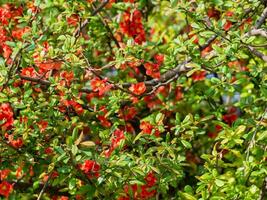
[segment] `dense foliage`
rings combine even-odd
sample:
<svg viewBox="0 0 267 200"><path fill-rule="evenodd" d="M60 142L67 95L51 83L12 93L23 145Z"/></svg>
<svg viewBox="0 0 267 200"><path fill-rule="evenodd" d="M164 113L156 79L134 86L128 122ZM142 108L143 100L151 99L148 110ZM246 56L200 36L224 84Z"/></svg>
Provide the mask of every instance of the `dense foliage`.
<svg viewBox="0 0 267 200"><path fill-rule="evenodd" d="M238 1L226 0L82 0L24 0L2 1L0 8L0 199L21 200L34 199L77 199L111 199L124 200L137 199L226 200L251 200L267 198L267 125L267 74L267 36L266 25L267 9L265 0Z"/></svg>

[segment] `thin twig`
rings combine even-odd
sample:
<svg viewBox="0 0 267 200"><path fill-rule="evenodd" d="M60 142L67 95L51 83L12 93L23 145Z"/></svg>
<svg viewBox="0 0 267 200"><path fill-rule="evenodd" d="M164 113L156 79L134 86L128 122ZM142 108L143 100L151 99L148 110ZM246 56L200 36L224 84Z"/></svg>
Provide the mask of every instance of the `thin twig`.
<svg viewBox="0 0 267 200"><path fill-rule="evenodd" d="M52 173L53 172L52 170L49 174L49 175L46 181L45 182L45 183L42 188L38 196L37 200L40 200L42 196L45 191L45 190L48 185L49 180L51 179Z"/></svg>
<svg viewBox="0 0 267 200"><path fill-rule="evenodd" d="M90 19L86 19L75 31L73 35L74 37L78 37L80 32L82 32L82 31L87 25L90 21ZM94 16L102 10L109 2L109 0L106 0L104 1L94 10L93 11L91 14L91 16Z"/></svg>
<svg viewBox="0 0 267 200"><path fill-rule="evenodd" d="M246 161L248 161L250 153L250 149L255 145L255 140L257 133L258 130L263 120L265 115L267 112L267 107L264 112L260 118L260 120L257 125L255 129L252 137L249 143L248 147L246 151Z"/></svg>

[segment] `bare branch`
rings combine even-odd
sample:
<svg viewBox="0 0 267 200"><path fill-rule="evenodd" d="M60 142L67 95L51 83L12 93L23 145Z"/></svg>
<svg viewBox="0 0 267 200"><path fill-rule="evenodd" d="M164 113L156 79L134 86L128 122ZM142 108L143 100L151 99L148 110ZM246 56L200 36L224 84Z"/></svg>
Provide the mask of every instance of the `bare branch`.
<svg viewBox="0 0 267 200"><path fill-rule="evenodd" d="M259 29L261 26L265 21L267 17L267 6L262 13L260 18L258 19L254 28L257 29Z"/></svg>
<svg viewBox="0 0 267 200"><path fill-rule="evenodd" d="M52 174L52 170L49 174L49 175L46 181L45 182L45 183L42 188L38 196L37 200L41 200L42 197L44 192L45 192L45 190L48 185L49 179L50 181Z"/></svg>
<svg viewBox="0 0 267 200"><path fill-rule="evenodd" d="M250 51L252 53L256 56L263 60L263 61L267 62L267 55L265 55L262 53L258 51L258 50L251 46L246 46Z"/></svg>

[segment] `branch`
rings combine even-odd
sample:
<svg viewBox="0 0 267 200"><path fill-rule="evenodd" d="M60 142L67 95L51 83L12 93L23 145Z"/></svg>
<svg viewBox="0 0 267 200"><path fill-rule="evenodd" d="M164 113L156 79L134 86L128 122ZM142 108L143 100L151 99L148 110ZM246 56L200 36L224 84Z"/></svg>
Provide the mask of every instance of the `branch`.
<svg viewBox="0 0 267 200"><path fill-rule="evenodd" d="M119 47L120 49L120 45L119 43L115 37L112 31L107 22L103 17L101 14L102 13L98 13L98 17L99 16L102 23L108 32L109 32L110 38L111 39L114 41L118 49ZM94 5L95 4L92 4L93 8L95 8Z"/></svg>
<svg viewBox="0 0 267 200"><path fill-rule="evenodd" d="M263 29L252 29L251 31L244 35L247 36L254 36L259 35L263 37L267 38L267 31Z"/></svg>
<svg viewBox="0 0 267 200"><path fill-rule="evenodd" d="M267 55L264 54L259 51L253 47L251 46L246 46L250 51L252 53L259 58L266 62L267 62Z"/></svg>
<svg viewBox="0 0 267 200"><path fill-rule="evenodd" d="M50 180L52 175L52 170L49 174L49 175L46 181L45 182L45 183L42 188L38 196L37 200L41 200L42 197L44 193L46 188L47 188L49 180Z"/></svg>
<svg viewBox="0 0 267 200"><path fill-rule="evenodd" d="M90 19L87 19L83 22L82 23L79 28L76 29L73 35L74 37L78 37L80 32L85 28L90 21ZM94 10L93 11L91 14L91 16L94 16L102 10L109 2L109 0L105 0L98 6L100 7L98 7Z"/></svg>
<svg viewBox="0 0 267 200"><path fill-rule="evenodd" d="M259 29L261 26L265 21L267 17L267 6L262 13L260 17L257 21L255 27L254 25L254 29Z"/></svg>

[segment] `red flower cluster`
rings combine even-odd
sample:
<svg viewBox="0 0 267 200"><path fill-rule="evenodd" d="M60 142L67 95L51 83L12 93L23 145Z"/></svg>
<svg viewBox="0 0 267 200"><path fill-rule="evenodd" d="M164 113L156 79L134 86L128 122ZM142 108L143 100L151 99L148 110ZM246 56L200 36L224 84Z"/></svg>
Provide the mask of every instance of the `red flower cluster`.
<svg viewBox="0 0 267 200"><path fill-rule="evenodd" d="M9 25L10 21L13 20L17 25L17 19L14 18L22 15L23 11L22 7L16 8L14 5L10 4L5 4L0 7L0 54L6 59L8 59L8 62L6 63L10 63L12 61L9 59L12 52L12 49L6 43L6 41L13 40L7 36L7 33L4 27ZM17 30L15 32L15 28L12 32L13 37L22 36L22 35L26 29L22 28L23 29ZM14 30L14 34L13 32Z"/></svg>
<svg viewBox="0 0 267 200"><path fill-rule="evenodd" d="M155 78L159 79L160 77L160 67L164 61L164 55L160 54L156 54L155 56L154 54L154 58L155 62L154 63L152 62L147 62L144 64L145 70L146 68L146 73L147 75L153 77L151 78ZM134 68L135 71L138 75L139 71L138 68Z"/></svg>
<svg viewBox="0 0 267 200"><path fill-rule="evenodd" d="M105 93L109 91L112 87L112 85L111 84L107 84L107 78L105 79L99 79L98 77L91 80L91 87L94 92L98 92L99 94L99 96L101 96Z"/></svg>
<svg viewBox="0 0 267 200"><path fill-rule="evenodd" d="M160 136L160 132L157 128L156 130L153 125L146 121L142 121L140 125L140 128L144 134L152 134L153 132L152 133L153 129L155 131L154 134L157 138L158 137Z"/></svg>
<svg viewBox="0 0 267 200"><path fill-rule="evenodd" d="M137 44L141 44L146 41L145 35L145 31L143 27L142 20L142 15L140 11L138 10L134 10L131 14L129 10L123 14L123 20L120 24L121 31L129 36L134 38L134 40Z"/></svg>
<svg viewBox="0 0 267 200"><path fill-rule="evenodd" d="M0 122L0 127L2 127L2 129L7 130L11 128L13 124L14 121L13 116L13 112L11 107L10 104L6 103L2 103L1 105L0 103L0 118L1 124Z"/></svg>
<svg viewBox="0 0 267 200"><path fill-rule="evenodd" d="M15 148L21 148L23 146L23 142L22 138L18 138L18 139L15 140L15 139L10 140L10 144Z"/></svg>
<svg viewBox="0 0 267 200"><path fill-rule="evenodd" d="M105 156L108 157L111 155L111 154L115 149L116 148L119 146L121 140L125 139L125 136L123 131L119 129L118 129L116 130L115 130L112 137L111 144L110 148L106 151L105 152Z"/></svg>
<svg viewBox="0 0 267 200"><path fill-rule="evenodd" d="M146 70L146 74L152 77L153 78L160 78L160 70L159 72L160 67L164 61L164 55L160 54L158 54L154 55L154 57L155 63L149 62L145 63L144 66Z"/></svg>
<svg viewBox="0 0 267 200"><path fill-rule="evenodd" d="M25 27L23 28L15 28L12 30L12 34L13 38L15 38L19 40L21 40L23 35L31 30L30 29L29 27Z"/></svg>
<svg viewBox="0 0 267 200"><path fill-rule="evenodd" d="M100 166L96 161L90 160L85 160L83 164L78 165L78 166L87 176L87 177L91 179L92 178L98 178L100 175Z"/></svg>
<svg viewBox="0 0 267 200"><path fill-rule="evenodd" d="M146 91L146 87L144 82L139 82L141 83L132 84L130 88L129 89L130 91L137 95L141 95L142 94Z"/></svg>
<svg viewBox="0 0 267 200"><path fill-rule="evenodd" d="M63 85L67 84L65 85L69 86L70 86L70 85L74 78L74 74L71 70L71 72L66 71L62 71L60 74L60 77L63 79L60 83Z"/></svg>
<svg viewBox="0 0 267 200"><path fill-rule="evenodd" d="M4 6L3 4L1 8L0 6L0 23L4 24L2 25L7 25L9 24L9 20L13 19L18 16L21 16L23 14L23 10L22 7L15 8L15 6L11 4L4 4Z"/></svg>
<svg viewBox="0 0 267 200"><path fill-rule="evenodd" d="M153 173L154 172L149 172L145 178L145 180L146 184L140 186L136 184L132 185L127 185L124 187L124 191L126 194L127 195L123 197L119 197L118 200L128 200L132 199L134 200L143 199L143 200L152 198L153 197L156 195L156 190L152 188L155 187L157 180L157 179Z"/></svg>
<svg viewBox="0 0 267 200"><path fill-rule="evenodd" d="M150 62L148 62L144 64L144 66L146 70L146 74L152 77L152 78L156 78L159 79L160 77L159 66L160 68L159 64Z"/></svg>
<svg viewBox="0 0 267 200"><path fill-rule="evenodd" d="M43 60L43 59L39 54L37 51L33 56L35 65L38 66L39 70L38 72L41 73L45 73L52 70L60 70L60 69L62 65L62 61L60 61L49 59ZM48 51L49 45L48 43L44 43L43 46L44 44L43 52L46 53Z"/></svg>
<svg viewBox="0 0 267 200"><path fill-rule="evenodd" d="M0 183L0 195L4 196L4 197L8 198L8 197L12 191L13 189L13 185L7 182L8 181L4 181Z"/></svg>

